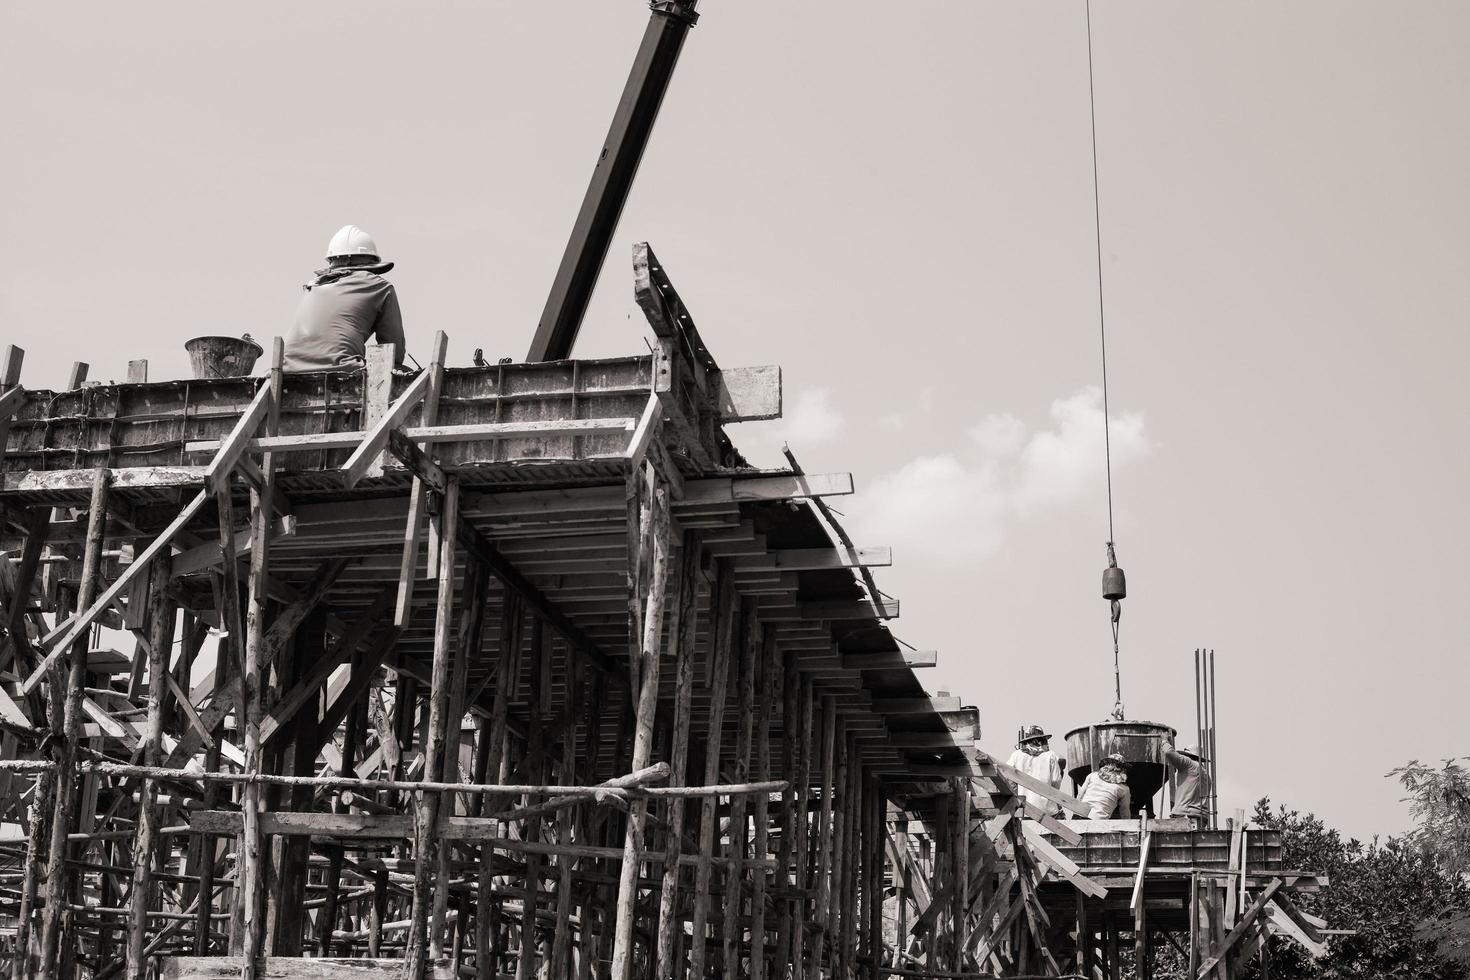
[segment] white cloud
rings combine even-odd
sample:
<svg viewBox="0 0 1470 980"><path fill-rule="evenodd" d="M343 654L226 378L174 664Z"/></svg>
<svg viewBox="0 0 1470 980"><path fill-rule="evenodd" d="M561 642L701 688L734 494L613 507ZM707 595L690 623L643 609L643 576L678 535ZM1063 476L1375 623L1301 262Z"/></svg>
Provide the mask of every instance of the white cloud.
<svg viewBox="0 0 1470 980"><path fill-rule="evenodd" d="M804 450L826 443L843 432L846 427L846 419L833 403L830 390L824 387L804 389L793 398L789 398L781 419L769 422L751 423L749 433L742 430L736 443L748 461L757 466L784 467L786 463L781 450L787 443L800 459Z"/></svg>
<svg viewBox="0 0 1470 980"><path fill-rule="evenodd" d="M1103 416L1100 390L1091 386L1051 403L1049 427L1030 432L1021 420L1012 414L989 415L968 430L969 445L955 452L918 457L874 481L849 504L850 527L866 541L895 546L912 559L959 563L994 554L1003 546L1011 528L1020 521L1072 506L1104 488ZM1112 459L1115 468L1131 464L1152 452L1141 414L1128 413L1111 418Z"/></svg>
<svg viewBox="0 0 1470 980"><path fill-rule="evenodd" d="M823 387L803 390L795 399L791 410L784 415L783 434L788 442L812 445L824 442L839 434L845 427L845 419L832 404L830 390Z"/></svg>

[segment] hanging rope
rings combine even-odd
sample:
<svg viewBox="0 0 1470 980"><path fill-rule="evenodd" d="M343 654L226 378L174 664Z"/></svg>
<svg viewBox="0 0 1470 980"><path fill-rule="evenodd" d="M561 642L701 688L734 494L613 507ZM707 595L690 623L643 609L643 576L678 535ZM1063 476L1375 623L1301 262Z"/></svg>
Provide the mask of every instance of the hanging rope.
<svg viewBox="0 0 1470 980"><path fill-rule="evenodd" d="M1097 277L1104 419L1106 484L1107 488L1108 522L1110 548L1114 539L1113 507L1111 477L1110 431L1104 294L1103 261L1100 224L1100 201L1092 35L1090 8L1090 0L1086 0L1086 13L1092 165L1094 189L1095 244L1097 267Z"/></svg>
<svg viewBox="0 0 1470 980"><path fill-rule="evenodd" d="M1122 574L1117 565L1114 545L1115 539L1111 463L1109 395L1107 360L1103 256L1101 239L1100 188L1098 159L1094 67L1090 0L1085 0L1091 137L1092 170L1094 189L1094 219L1100 349L1104 424L1105 468L1108 518L1108 539L1106 544L1109 570L1118 569L1113 594L1109 594L1109 576L1105 573L1104 597L1110 600L1110 626L1113 643L1115 691L1114 718L1121 721L1125 715L1121 693L1121 678L1119 632L1121 615L1120 599L1127 593Z"/></svg>

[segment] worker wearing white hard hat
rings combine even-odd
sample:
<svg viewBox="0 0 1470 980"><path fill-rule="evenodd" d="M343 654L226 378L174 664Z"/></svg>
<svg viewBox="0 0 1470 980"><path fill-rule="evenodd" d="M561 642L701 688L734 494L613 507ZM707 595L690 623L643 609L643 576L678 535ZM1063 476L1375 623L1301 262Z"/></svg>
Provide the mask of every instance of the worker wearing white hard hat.
<svg viewBox="0 0 1470 980"><path fill-rule="evenodd" d="M328 268L316 272L312 280L303 286L304 292L285 340L284 370L296 372L352 367L363 363L369 338L375 338L379 344L395 344L395 364L401 364L405 354L405 339L396 288L383 277L395 264L381 260L381 253L373 237L355 225L346 225L333 236L327 249Z"/></svg>

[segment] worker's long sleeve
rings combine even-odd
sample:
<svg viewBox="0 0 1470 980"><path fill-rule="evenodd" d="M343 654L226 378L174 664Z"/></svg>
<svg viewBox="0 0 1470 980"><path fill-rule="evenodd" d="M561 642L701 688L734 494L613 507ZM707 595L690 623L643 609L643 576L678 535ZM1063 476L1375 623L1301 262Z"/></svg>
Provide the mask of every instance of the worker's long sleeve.
<svg viewBox="0 0 1470 980"><path fill-rule="evenodd" d="M390 285L381 307L374 331L378 344L395 344L395 366L403 364L406 352L406 341L400 308L395 289Z"/></svg>

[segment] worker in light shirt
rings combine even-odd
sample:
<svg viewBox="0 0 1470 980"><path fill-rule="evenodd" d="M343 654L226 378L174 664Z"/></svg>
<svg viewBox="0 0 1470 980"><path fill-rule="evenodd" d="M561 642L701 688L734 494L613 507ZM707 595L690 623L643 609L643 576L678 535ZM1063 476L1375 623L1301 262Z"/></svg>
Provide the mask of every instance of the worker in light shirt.
<svg viewBox="0 0 1470 980"><path fill-rule="evenodd" d="M1120 755L1112 754L1104 758L1102 765L1087 776L1078 795L1079 800L1090 807L1089 819L1127 819L1131 817L1131 796L1127 783L1128 776L1125 759Z"/></svg>
<svg viewBox="0 0 1470 980"><path fill-rule="evenodd" d="M1060 788L1064 767L1064 760L1049 748L1051 738L1040 725L1026 725L1019 731L1016 749L1006 763L1011 767L1055 788ZM1060 815L1060 807L1053 801L1032 790L1019 787L1023 801L1034 805L1050 816Z"/></svg>

